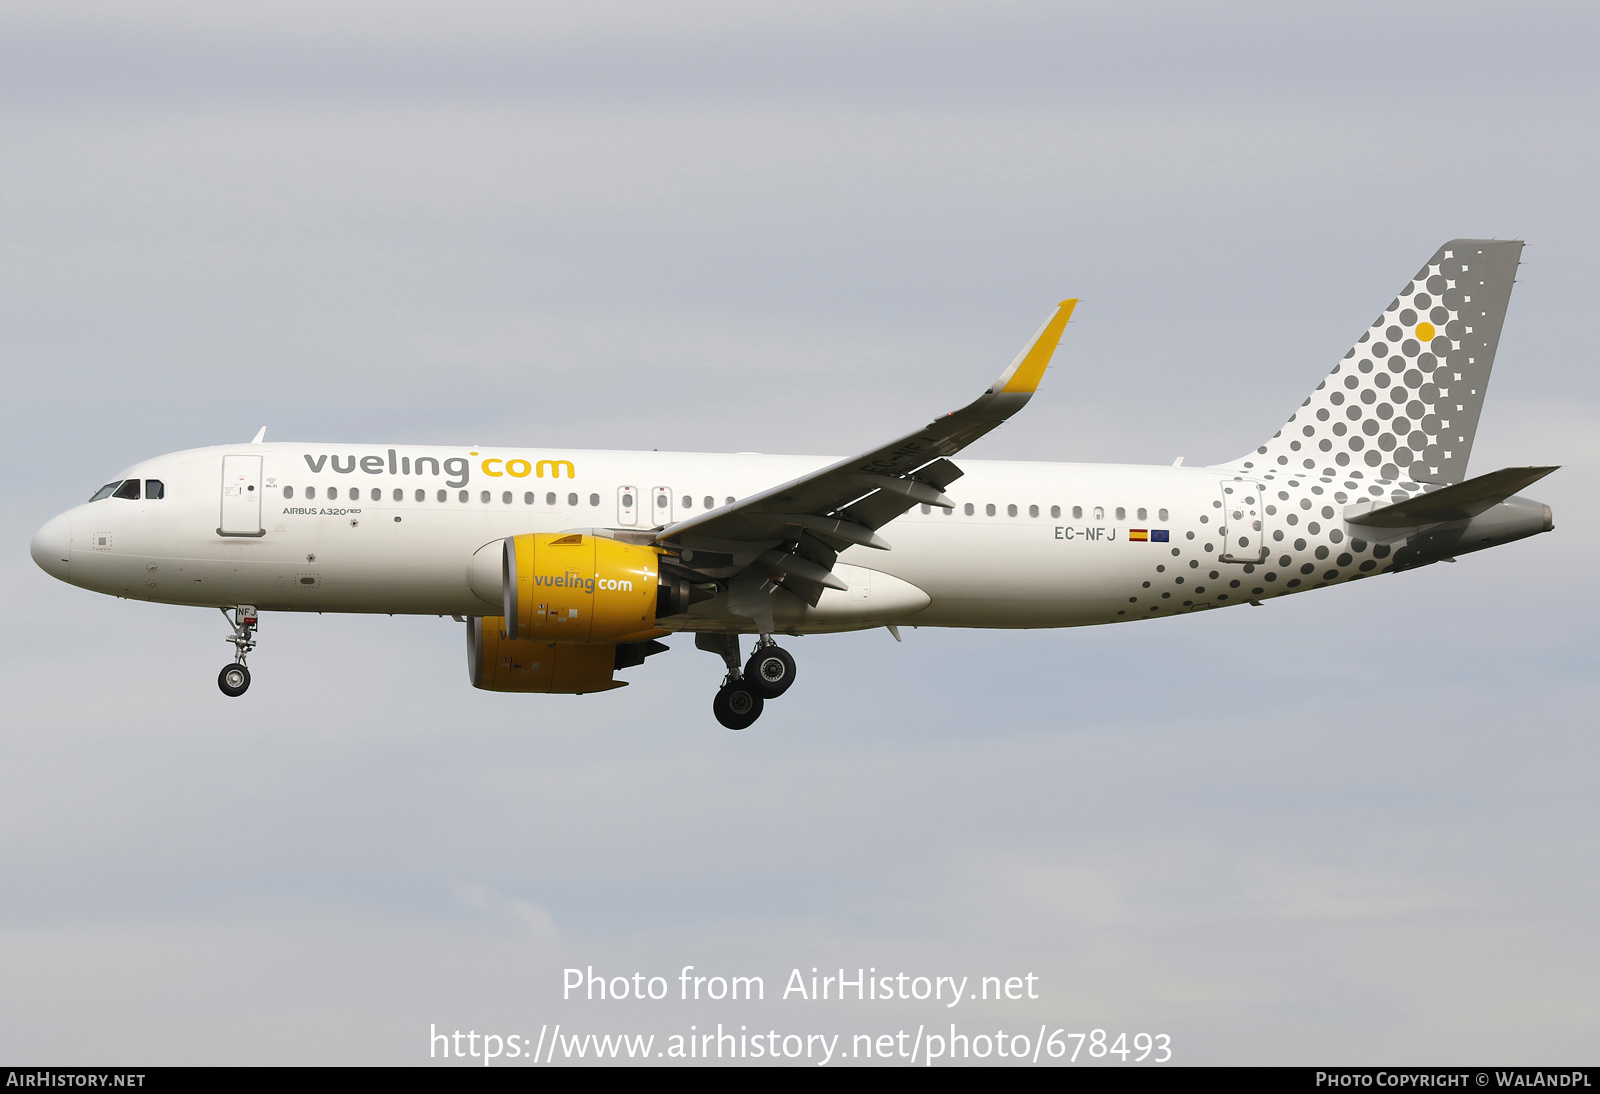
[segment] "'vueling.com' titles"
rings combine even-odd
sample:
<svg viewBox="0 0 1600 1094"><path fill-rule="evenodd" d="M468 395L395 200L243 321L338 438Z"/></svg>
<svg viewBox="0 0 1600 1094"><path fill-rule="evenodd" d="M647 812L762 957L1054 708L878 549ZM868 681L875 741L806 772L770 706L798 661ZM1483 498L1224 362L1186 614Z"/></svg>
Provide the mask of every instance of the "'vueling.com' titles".
<svg viewBox="0 0 1600 1094"><path fill-rule="evenodd" d="M470 478L470 463L467 457L451 457L441 460L436 457L400 455L392 448L387 450L387 457L376 455L358 456L319 455L303 454L312 473L321 474L325 466L340 474L351 474L357 471L372 475L450 475L445 485L454 488L466 486ZM509 477L520 478L532 477L576 478L575 465L566 459L532 461L518 457L509 459L491 457L481 460L480 470L486 476L493 478ZM473 451L468 455L476 457L479 453Z"/></svg>

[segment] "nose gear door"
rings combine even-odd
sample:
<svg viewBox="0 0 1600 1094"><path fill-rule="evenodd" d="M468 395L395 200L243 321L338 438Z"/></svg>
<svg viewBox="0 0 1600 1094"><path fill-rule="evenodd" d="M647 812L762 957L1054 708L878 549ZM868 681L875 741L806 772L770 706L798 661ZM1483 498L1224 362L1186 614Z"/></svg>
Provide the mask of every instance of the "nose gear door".
<svg viewBox="0 0 1600 1094"><path fill-rule="evenodd" d="M1234 563L1258 563L1264 561L1268 552L1264 521L1264 505L1260 483L1235 477L1221 482L1224 527L1220 531L1222 542L1220 561Z"/></svg>
<svg viewBox="0 0 1600 1094"><path fill-rule="evenodd" d="M218 533L225 536L263 536L264 532L261 521L261 497L262 457L258 455L227 455L223 457L221 511Z"/></svg>

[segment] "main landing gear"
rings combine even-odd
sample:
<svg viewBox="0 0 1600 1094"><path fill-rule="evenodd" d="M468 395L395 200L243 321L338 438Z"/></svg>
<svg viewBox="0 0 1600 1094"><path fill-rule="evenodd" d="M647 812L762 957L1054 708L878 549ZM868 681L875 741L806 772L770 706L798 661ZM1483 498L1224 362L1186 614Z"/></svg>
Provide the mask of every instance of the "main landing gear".
<svg viewBox="0 0 1600 1094"><path fill-rule="evenodd" d="M230 613L228 609L220 609L234 632L224 640L235 645L236 655L234 662L224 666L218 676L217 682L220 690L229 697L238 697L248 689L251 678L245 663L248 654L255 646L254 633L258 625L256 607L240 604Z"/></svg>
<svg viewBox="0 0 1600 1094"><path fill-rule="evenodd" d="M785 650L775 644L770 636L762 636L745 667L744 675L763 698L777 698L786 692L793 683L796 670L794 658Z"/></svg>
<svg viewBox="0 0 1600 1094"><path fill-rule="evenodd" d="M719 723L732 730L743 730L753 724L761 715L765 700L780 697L793 683L796 670L794 658L775 643L770 635L761 635L748 661L741 670L738 635L700 633L696 637L696 647L721 655L729 671L713 702L713 712Z"/></svg>

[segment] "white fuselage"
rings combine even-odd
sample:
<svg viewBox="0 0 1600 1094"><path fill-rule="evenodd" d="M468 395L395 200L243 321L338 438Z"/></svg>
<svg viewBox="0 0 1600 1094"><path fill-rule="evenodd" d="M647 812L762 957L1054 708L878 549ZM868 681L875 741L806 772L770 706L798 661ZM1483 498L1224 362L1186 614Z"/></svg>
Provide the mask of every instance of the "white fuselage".
<svg viewBox="0 0 1600 1094"><path fill-rule="evenodd" d="M70 509L40 531L34 555L55 576L87 589L153 602L293 611L481 616L499 614L499 603L473 588L473 557L480 548L514 534L591 528L643 531L695 516L830 464L822 457L270 443L174 452L130 467L122 477L164 483L160 500L107 498ZM1386 570L1388 550L1354 539L1341 517L1346 503L1381 491L1377 484L1267 474L1243 483L1232 470L1158 466L962 461L963 476L946 490L955 510L917 506L880 530L892 551L852 547L839 560L852 589L778 628L793 631L843 630L886 623L955 627L1061 627L1128 621L1250 601ZM1220 537L1227 484L1261 496L1238 542L1230 549ZM712 600L661 623L668 630L747 630ZM259 485L225 496L224 457L259 458Z"/></svg>

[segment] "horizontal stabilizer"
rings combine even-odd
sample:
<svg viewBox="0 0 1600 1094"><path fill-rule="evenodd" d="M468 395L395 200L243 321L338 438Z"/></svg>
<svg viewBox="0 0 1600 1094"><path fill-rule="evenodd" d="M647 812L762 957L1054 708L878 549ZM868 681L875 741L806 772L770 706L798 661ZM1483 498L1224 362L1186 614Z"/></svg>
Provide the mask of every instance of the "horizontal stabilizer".
<svg viewBox="0 0 1600 1094"><path fill-rule="evenodd" d="M1399 503L1370 509L1359 506L1346 507L1345 519L1353 525L1383 528L1415 527L1471 519L1556 470L1556 466L1506 468L1428 493L1417 495Z"/></svg>

